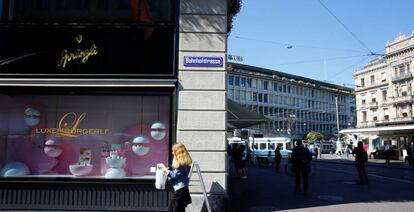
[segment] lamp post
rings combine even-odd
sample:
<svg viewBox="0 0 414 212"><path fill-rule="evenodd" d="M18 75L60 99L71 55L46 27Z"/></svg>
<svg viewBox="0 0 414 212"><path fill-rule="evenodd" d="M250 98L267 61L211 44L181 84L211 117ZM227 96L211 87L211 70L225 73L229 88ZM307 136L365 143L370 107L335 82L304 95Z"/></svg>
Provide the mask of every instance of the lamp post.
<svg viewBox="0 0 414 212"><path fill-rule="evenodd" d="M339 114L338 101L338 97L335 97L336 109L336 117L337 133L337 143L336 141L337 151L336 150L337 154L342 148L342 146L340 142L339 129L340 131L339 126Z"/></svg>

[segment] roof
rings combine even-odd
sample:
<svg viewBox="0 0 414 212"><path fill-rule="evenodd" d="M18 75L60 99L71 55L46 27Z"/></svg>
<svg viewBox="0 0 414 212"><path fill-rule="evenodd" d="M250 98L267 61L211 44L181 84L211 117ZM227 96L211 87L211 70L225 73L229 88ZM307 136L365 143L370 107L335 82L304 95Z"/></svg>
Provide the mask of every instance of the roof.
<svg viewBox="0 0 414 212"><path fill-rule="evenodd" d="M386 132L401 131L414 130L414 125L401 125L399 126L393 126L375 127L362 128L348 129L344 129L339 131L339 133L375 133Z"/></svg>
<svg viewBox="0 0 414 212"><path fill-rule="evenodd" d="M355 89L347 87L334 84L321 81L308 78L277 71L259 67L236 63L231 63L229 62L228 64L237 69L242 69L250 71L252 71L264 74L268 74L274 76L276 76L282 78L284 77L288 79L293 79L297 81L301 81L305 83L309 83L313 84L318 87L323 87L341 90L346 92L353 93Z"/></svg>
<svg viewBox="0 0 414 212"><path fill-rule="evenodd" d="M240 129L245 128L265 122L269 121L271 120L262 115L250 110L243 107L239 104L229 99L227 99L227 120L228 128L235 129Z"/></svg>

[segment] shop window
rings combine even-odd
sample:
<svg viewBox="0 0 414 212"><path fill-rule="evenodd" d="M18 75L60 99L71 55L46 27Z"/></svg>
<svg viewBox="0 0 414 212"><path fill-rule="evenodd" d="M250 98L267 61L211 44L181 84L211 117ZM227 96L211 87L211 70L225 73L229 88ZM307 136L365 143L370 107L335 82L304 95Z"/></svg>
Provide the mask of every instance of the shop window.
<svg viewBox="0 0 414 212"><path fill-rule="evenodd" d="M19 1L11 0L1 4L10 5L1 9L2 14L7 14L0 18L4 21L18 21L29 22L33 21L52 22L84 22L88 23L93 22L97 23L106 22L174 22L175 1L171 0L144 0L140 1L120 0L97 0L93 1L89 0L30 0ZM19 4L12 4L17 1Z"/></svg>
<svg viewBox="0 0 414 212"><path fill-rule="evenodd" d="M0 95L0 102L8 102L0 106L0 148L2 152L0 159L2 166L1 177L14 177L93 178L154 178L155 174L151 172L158 163L168 163L170 132L170 100L169 96L98 95L39 95Z"/></svg>

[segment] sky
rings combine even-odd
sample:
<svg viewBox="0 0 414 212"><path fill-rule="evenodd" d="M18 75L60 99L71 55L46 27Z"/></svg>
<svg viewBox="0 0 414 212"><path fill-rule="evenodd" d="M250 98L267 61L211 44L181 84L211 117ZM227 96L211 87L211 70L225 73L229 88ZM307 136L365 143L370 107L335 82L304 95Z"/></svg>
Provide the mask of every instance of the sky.
<svg viewBox="0 0 414 212"><path fill-rule="evenodd" d="M379 55L371 55L371 53L383 54L388 41L392 42L400 32L408 36L414 32L414 0L242 0L242 8L235 18L233 24L233 28L228 38L228 54L244 57L243 61L238 63L266 68L348 87L353 87L354 83L353 72L360 68Z"/></svg>

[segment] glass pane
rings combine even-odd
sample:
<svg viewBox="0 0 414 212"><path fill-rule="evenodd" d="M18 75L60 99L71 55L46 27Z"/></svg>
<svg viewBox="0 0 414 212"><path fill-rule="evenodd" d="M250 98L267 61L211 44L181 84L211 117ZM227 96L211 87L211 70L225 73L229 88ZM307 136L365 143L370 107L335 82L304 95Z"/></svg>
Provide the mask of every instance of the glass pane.
<svg viewBox="0 0 414 212"><path fill-rule="evenodd" d="M260 150L265 150L267 145L265 144L267 143L260 143Z"/></svg>
<svg viewBox="0 0 414 212"><path fill-rule="evenodd" d="M275 150L275 144L273 143L269 143L268 146L268 150Z"/></svg>
<svg viewBox="0 0 414 212"><path fill-rule="evenodd" d="M30 1L26 0L4 0L1 15L2 21L45 22L135 22L142 23L165 22L174 22L174 16L175 0L34 0Z"/></svg>
<svg viewBox="0 0 414 212"><path fill-rule="evenodd" d="M63 177L122 178L126 177L153 178L155 174L150 171L158 163L168 163L169 149L169 142L170 98L166 96L143 96L81 95L0 95L0 101L9 103L0 105L0 148L2 152L0 162L3 167L0 175L18 177L22 176L53 177Z"/></svg>

